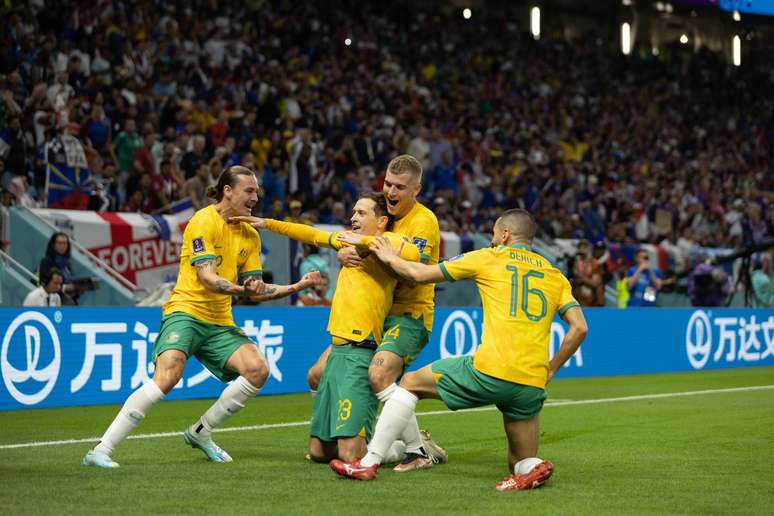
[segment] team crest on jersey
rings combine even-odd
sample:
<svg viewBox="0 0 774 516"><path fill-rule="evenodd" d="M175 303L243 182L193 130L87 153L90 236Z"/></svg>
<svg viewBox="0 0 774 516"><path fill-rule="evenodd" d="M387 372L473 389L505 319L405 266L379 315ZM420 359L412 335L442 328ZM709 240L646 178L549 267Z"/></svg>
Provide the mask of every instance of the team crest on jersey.
<svg viewBox="0 0 774 516"><path fill-rule="evenodd" d="M422 253L427 243L427 239L419 238L420 237L417 237L413 238L413 243L418 249L420 253Z"/></svg>
<svg viewBox="0 0 774 516"><path fill-rule="evenodd" d="M199 253L204 251L205 247L203 237L197 237L192 240L192 249L193 253Z"/></svg>
<svg viewBox="0 0 774 516"><path fill-rule="evenodd" d="M247 250L245 249L241 249L240 252L240 257L243 258L247 256Z"/></svg>

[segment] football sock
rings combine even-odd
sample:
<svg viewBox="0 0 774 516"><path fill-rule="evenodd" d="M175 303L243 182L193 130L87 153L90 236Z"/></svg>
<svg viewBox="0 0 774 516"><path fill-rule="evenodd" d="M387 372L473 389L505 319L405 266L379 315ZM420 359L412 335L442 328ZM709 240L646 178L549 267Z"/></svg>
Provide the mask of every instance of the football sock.
<svg viewBox="0 0 774 516"><path fill-rule="evenodd" d="M400 438L405 444L405 453L415 453L425 455L422 446L418 423L414 414L401 434ZM376 394L377 399L385 404L400 386L394 383L383 390ZM392 462L385 459L385 462Z"/></svg>
<svg viewBox="0 0 774 516"><path fill-rule="evenodd" d="M405 458L406 454L406 444L399 440L395 440L392 444L388 450L383 460L385 464L400 462Z"/></svg>
<svg viewBox="0 0 774 516"><path fill-rule="evenodd" d="M411 417L402 432L400 438L405 444L407 453L415 453L427 456L423 448L421 437L416 415L412 413Z"/></svg>
<svg viewBox="0 0 774 516"><path fill-rule="evenodd" d="M399 387L395 382L383 390L375 394L379 401L385 403L389 400L392 395Z"/></svg>
<svg viewBox="0 0 774 516"><path fill-rule="evenodd" d="M375 433L368 447L369 451L361 461L361 465L368 466L382 463L392 443L398 439L413 415L418 399L414 394L401 387L396 387L395 391L385 404L376 426Z"/></svg>
<svg viewBox="0 0 774 516"><path fill-rule="evenodd" d="M523 459L515 464L514 469L514 474L521 475L526 474L543 461L542 459L536 457L532 457Z"/></svg>
<svg viewBox="0 0 774 516"><path fill-rule="evenodd" d="M212 430L234 414L243 408L246 402L251 398L255 397L260 390L260 388L254 386L243 377L239 376L236 380L226 387L218 399L204 414L199 420L190 427L190 431L198 438L206 441L210 438Z"/></svg>
<svg viewBox="0 0 774 516"><path fill-rule="evenodd" d="M121 443L137 426L144 418L147 412L152 406L163 398L164 394L155 382L151 380L142 386L129 396L120 411L93 450L110 456L117 445Z"/></svg>

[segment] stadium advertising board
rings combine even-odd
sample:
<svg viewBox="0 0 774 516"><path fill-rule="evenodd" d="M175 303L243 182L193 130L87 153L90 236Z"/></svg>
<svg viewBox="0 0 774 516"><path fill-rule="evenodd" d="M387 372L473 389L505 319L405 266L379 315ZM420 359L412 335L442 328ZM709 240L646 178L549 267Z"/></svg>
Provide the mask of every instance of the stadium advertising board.
<svg viewBox="0 0 774 516"><path fill-rule="evenodd" d="M31 310L4 308L0 310L0 376L0 410L120 403L135 389L153 375L151 351L160 320L159 308L72 308ZM774 313L770 310L682 309L593 309L585 311L590 327L589 337L576 355L571 358L560 373L562 377L600 376L699 370L774 364ZM235 321L260 348L270 365L270 377L261 394L306 392L306 371L330 340L325 331L328 314L327 308L235 308ZM431 340L412 368L417 368L439 358L473 353L481 337L482 309L458 309L438 308ZM183 379L167 398L180 399L217 397L223 385L192 359ZM549 354L555 352L565 333L565 326L556 320L552 328Z"/></svg>

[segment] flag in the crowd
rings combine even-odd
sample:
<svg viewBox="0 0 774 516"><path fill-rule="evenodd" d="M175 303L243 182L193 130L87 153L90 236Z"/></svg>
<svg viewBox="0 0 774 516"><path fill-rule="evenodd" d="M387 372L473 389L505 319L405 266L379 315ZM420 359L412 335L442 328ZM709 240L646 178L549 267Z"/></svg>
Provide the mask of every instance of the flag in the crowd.
<svg viewBox="0 0 774 516"><path fill-rule="evenodd" d="M92 175L88 167L82 145L75 137L66 134L56 138L47 144L45 148L45 155L47 175L46 184L47 207L51 208L83 210L87 208L90 194L94 185Z"/></svg>
<svg viewBox="0 0 774 516"><path fill-rule="evenodd" d="M160 238L164 240L171 240L175 242L182 242L182 235L188 220L192 217L195 212L192 202L190 198L187 198L174 202L169 205L170 215L150 215L158 232Z"/></svg>

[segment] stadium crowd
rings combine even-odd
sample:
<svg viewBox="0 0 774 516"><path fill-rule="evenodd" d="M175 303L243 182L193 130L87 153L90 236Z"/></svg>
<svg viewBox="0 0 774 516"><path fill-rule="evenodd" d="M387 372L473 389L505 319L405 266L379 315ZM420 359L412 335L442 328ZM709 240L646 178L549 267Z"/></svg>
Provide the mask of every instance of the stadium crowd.
<svg viewBox="0 0 774 516"><path fill-rule="evenodd" d="M426 171L422 199L437 214L442 231L487 232L503 208L524 207L535 213L545 235L624 243L662 243L688 250L696 246L735 247L774 235L774 176L770 169L774 131L774 69L749 66L731 71L718 55L670 48L655 56L623 57L611 43L589 36L572 43L546 38L536 42L508 16L477 16L471 20L418 5L406 10L376 3L202 2L105 1L92 3L34 0L19 8L4 8L0 40L0 170L3 188L14 195L16 204L33 206L42 204L46 180L45 147L54 139L68 133L80 140L96 183L89 209L162 212L176 199L190 196L196 209L208 203L203 192L227 165L241 164L255 169L265 192L262 214L303 222L344 223L359 191L380 188L387 161L403 151L420 158Z"/></svg>

